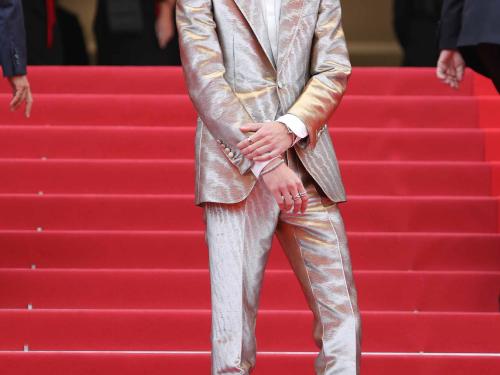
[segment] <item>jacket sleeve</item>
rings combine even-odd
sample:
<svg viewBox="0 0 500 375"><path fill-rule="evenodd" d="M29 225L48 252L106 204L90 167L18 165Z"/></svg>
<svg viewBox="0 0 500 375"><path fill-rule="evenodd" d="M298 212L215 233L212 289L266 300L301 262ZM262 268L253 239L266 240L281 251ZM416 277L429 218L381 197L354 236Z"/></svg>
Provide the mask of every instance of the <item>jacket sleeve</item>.
<svg viewBox="0 0 500 375"><path fill-rule="evenodd" d="M439 49L456 49L457 47L458 39L462 25L462 17L464 5L464 0L444 0L439 28Z"/></svg>
<svg viewBox="0 0 500 375"><path fill-rule="evenodd" d="M294 115L303 121L307 128L308 136L297 144L303 148L307 147L314 148L321 130L338 106L344 94L351 71L351 66L341 21L341 9L340 0L321 0L312 49L310 69L311 77L300 96L287 112Z"/></svg>
<svg viewBox="0 0 500 375"><path fill-rule="evenodd" d="M216 25L212 11L212 0L178 0L176 7L176 21L179 34L179 41L182 63L190 97L201 119L213 136L232 151L232 157L226 156L239 170L241 174L247 173L254 163L243 156L235 145L247 137L239 128L242 124L254 122L241 103L224 77L225 71L222 52L216 29Z"/></svg>
<svg viewBox="0 0 500 375"><path fill-rule="evenodd" d="M0 0L0 63L2 66L4 76L8 76L25 75L27 62L26 43L26 39L24 25L24 20L21 0Z"/></svg>

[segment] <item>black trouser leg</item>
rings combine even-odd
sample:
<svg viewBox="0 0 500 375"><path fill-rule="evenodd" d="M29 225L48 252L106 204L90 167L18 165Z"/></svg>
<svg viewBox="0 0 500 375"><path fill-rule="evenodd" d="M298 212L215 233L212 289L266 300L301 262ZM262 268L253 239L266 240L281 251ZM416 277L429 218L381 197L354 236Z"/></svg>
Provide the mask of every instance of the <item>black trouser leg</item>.
<svg viewBox="0 0 500 375"><path fill-rule="evenodd" d="M496 44L480 44L478 47L478 53L482 63L488 71L489 75L493 82L499 94L500 94L500 45Z"/></svg>

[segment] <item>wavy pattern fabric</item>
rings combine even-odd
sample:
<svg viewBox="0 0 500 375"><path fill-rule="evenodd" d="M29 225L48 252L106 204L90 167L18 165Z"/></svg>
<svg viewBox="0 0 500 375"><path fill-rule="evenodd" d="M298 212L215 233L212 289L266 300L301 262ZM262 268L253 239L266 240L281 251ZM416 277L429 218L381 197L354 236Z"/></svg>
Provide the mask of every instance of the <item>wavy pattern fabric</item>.
<svg viewBox="0 0 500 375"><path fill-rule="evenodd" d="M275 231L305 294L308 304L314 315L313 337L320 351L315 363L317 375L351 375L359 373L361 350L361 327L356 288L353 279L348 243L342 218L338 205L322 194L293 151L288 153L288 164L301 178L310 198L310 205L303 215L281 212L272 195L260 179L247 199L237 204L204 203L204 217L207 229L206 240L209 250L209 262L211 282L212 322L212 374L249 374L255 365L256 357L255 325L261 285L273 235Z"/></svg>
<svg viewBox="0 0 500 375"><path fill-rule="evenodd" d="M325 124L340 102L346 88L351 69L341 22L340 0L283 0L279 27L278 58L275 66L264 20L257 0L178 0L177 5L177 24L179 31L181 55L188 91L199 116L196 147L196 205L204 202L237 203L246 198L257 182L250 169L253 162L245 158L235 145L248 136L238 129L245 123L271 121L286 113L299 117L307 126L308 136L294 146L305 167L328 197L335 202L345 201L346 197L334 149ZM217 142L224 143L226 152L221 152Z"/></svg>

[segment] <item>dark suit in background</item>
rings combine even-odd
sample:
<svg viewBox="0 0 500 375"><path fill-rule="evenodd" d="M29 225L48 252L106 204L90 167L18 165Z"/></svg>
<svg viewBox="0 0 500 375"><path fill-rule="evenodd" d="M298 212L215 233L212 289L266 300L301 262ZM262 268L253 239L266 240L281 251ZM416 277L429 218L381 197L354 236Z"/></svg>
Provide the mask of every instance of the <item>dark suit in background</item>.
<svg viewBox="0 0 500 375"><path fill-rule="evenodd" d="M28 58L29 65L88 65L89 61L82 29L77 16L59 6L57 1L41 0L23 0L24 14L26 23Z"/></svg>
<svg viewBox="0 0 500 375"><path fill-rule="evenodd" d="M5 77L26 75L26 71L27 59L23 13L22 5L20 0L0 0L0 63Z"/></svg>
<svg viewBox="0 0 500 375"><path fill-rule="evenodd" d="M52 36L50 44L48 38L49 29L48 20L48 9L46 0L23 0L23 4L26 27L27 39L27 48L29 52L29 56L28 61L29 65L60 65L64 64L64 55L60 28L56 18L51 28ZM53 10L55 13L55 2Z"/></svg>
<svg viewBox="0 0 500 375"><path fill-rule="evenodd" d="M492 79L500 92L500 0L444 0L439 31L439 49L458 49L462 54L468 66Z"/></svg>
<svg viewBox="0 0 500 375"><path fill-rule="evenodd" d="M169 44L162 50L159 46L155 30L157 5L157 0L98 0L97 12L94 27L98 49L98 64L105 65L180 65L180 59L177 34L173 37Z"/></svg>
<svg viewBox="0 0 500 375"><path fill-rule="evenodd" d="M435 66L437 61L439 52L437 42L437 30L438 22L440 17L443 0L394 0L394 28L399 41L403 49L404 53L403 66Z"/></svg>

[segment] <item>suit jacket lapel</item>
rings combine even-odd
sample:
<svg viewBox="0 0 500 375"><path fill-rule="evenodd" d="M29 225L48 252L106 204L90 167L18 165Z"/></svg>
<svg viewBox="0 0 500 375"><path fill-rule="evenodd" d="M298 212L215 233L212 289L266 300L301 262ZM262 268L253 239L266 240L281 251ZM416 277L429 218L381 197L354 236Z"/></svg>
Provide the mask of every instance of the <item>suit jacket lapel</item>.
<svg viewBox="0 0 500 375"><path fill-rule="evenodd" d="M275 67L275 63L273 57L272 50L268 35L267 27L261 9L260 4L257 4L258 0L234 0L234 1L238 7L249 24L258 41L262 47L270 63Z"/></svg>
<svg viewBox="0 0 500 375"><path fill-rule="evenodd" d="M304 0L282 0L280 20L279 38L278 45L278 59L277 63L278 69L281 69L292 45L293 40L298 28L304 5Z"/></svg>

